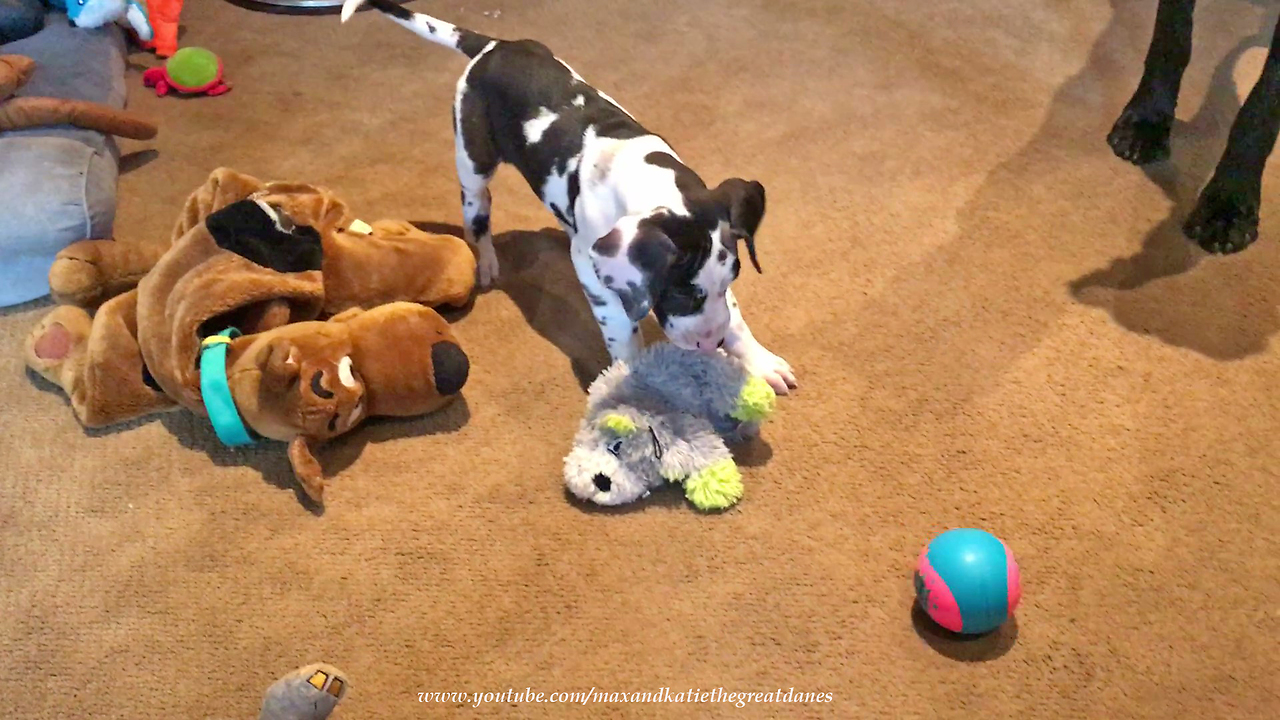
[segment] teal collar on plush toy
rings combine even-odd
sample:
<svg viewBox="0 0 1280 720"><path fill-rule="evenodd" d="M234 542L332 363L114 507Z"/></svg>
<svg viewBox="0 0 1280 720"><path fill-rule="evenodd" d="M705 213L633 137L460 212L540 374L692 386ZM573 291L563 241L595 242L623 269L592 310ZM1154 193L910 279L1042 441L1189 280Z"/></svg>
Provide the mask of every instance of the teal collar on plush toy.
<svg viewBox="0 0 1280 720"><path fill-rule="evenodd" d="M204 338L201 344L200 361L200 384L202 399L210 420L219 439L227 446L242 446L255 443L253 437L240 416L231 393L227 373L227 350L232 339L242 334L235 328L229 328L217 334Z"/></svg>

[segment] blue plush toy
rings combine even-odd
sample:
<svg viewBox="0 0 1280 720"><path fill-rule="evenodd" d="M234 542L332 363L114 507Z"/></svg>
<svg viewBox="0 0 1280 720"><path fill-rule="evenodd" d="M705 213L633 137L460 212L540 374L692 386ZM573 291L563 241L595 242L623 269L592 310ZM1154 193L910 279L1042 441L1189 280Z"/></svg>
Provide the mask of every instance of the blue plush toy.
<svg viewBox="0 0 1280 720"><path fill-rule="evenodd" d="M71 22L80 28L94 28L103 26L110 22L125 22L142 42L146 42L152 40L153 32L149 19L145 0L45 0L52 7L65 11Z"/></svg>

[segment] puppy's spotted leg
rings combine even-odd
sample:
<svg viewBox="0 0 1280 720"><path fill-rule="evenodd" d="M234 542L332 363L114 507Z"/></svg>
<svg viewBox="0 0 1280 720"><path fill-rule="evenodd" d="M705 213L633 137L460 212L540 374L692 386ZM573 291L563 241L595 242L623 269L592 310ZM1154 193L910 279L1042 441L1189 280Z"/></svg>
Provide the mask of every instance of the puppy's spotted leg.
<svg viewBox="0 0 1280 720"><path fill-rule="evenodd" d="M465 238L477 254L477 282L483 288L488 288L499 279L499 264L493 244L490 223L492 199L489 184L499 163L499 155L492 141L482 102L475 92L467 90L461 81L455 108L455 154L458 178L460 183Z"/></svg>
<svg viewBox="0 0 1280 720"><path fill-rule="evenodd" d="M638 355L643 345L638 323L631 321L622 302L617 295L603 284L598 276L589 251L575 247L572 253L573 264L596 321L600 328L611 358L615 362L619 360L630 361Z"/></svg>
<svg viewBox="0 0 1280 720"><path fill-rule="evenodd" d="M724 352L741 360L749 372L766 380L778 395L784 395L798 386L795 373L787 362L767 349L755 338L741 314L738 303L730 288L726 294L730 312L730 327L725 339Z"/></svg>

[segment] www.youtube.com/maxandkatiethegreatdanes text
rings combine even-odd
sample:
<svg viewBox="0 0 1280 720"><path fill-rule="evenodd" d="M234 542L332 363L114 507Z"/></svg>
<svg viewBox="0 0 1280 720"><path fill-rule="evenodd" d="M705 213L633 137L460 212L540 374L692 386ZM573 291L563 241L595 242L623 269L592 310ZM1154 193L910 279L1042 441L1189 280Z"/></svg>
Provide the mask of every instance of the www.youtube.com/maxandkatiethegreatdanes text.
<svg viewBox="0 0 1280 720"><path fill-rule="evenodd" d="M777 703L830 703L834 700L831 692L797 692L794 688L759 691L726 691L723 687L707 691L700 689L673 690L667 686L656 691L623 692L619 691L603 691L594 687L586 691L541 692L526 688L522 690L509 689L498 692L418 692L418 701L422 703L440 703L458 706L467 705L477 708L484 704L556 703L562 704L623 703L729 703L739 708L754 703L762 704Z"/></svg>

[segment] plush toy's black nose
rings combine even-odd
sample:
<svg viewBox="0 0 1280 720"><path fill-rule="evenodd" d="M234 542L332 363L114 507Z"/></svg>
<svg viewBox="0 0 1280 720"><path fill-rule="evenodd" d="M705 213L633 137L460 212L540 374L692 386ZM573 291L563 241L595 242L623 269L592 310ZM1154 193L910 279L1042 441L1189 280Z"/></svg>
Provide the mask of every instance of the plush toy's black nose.
<svg viewBox="0 0 1280 720"><path fill-rule="evenodd" d="M593 479L594 485L602 492L609 492L611 488L611 481L609 477L603 474L596 474Z"/></svg>
<svg viewBox="0 0 1280 720"><path fill-rule="evenodd" d="M469 359L463 350L456 344L446 341L435 343L432 349L432 361L434 372L434 379L436 388L439 393L446 396L455 394L460 391L467 381L469 370Z"/></svg>

